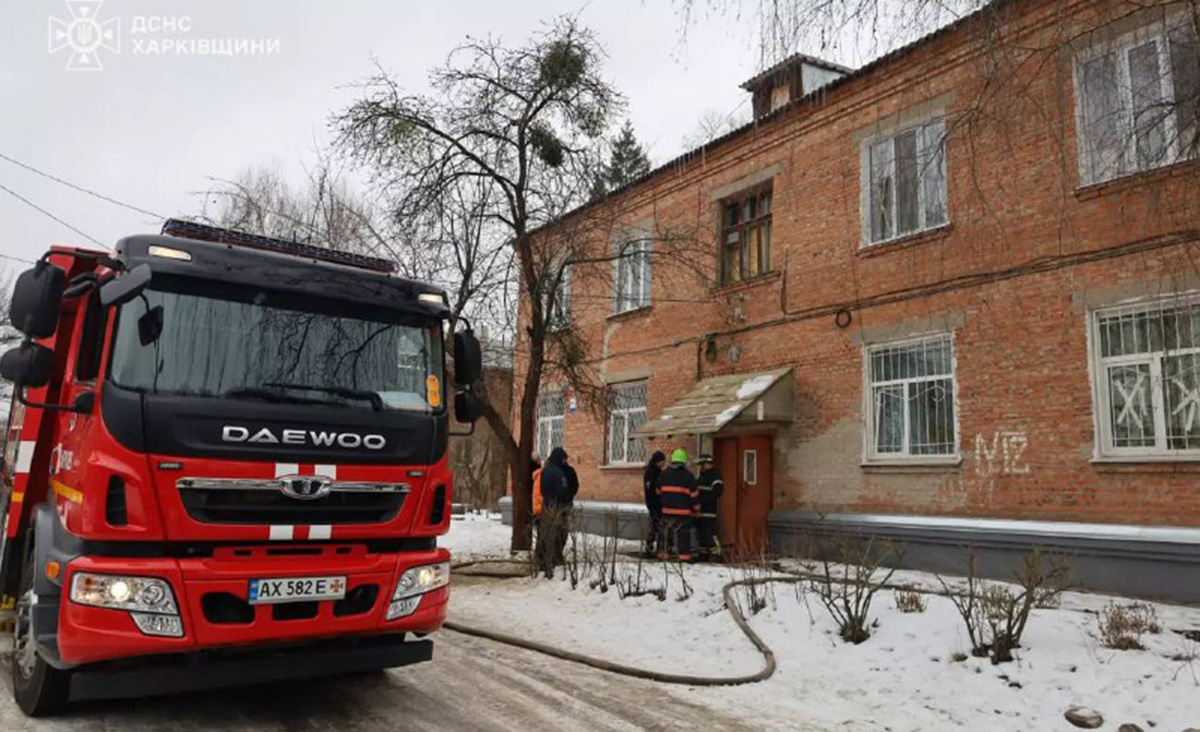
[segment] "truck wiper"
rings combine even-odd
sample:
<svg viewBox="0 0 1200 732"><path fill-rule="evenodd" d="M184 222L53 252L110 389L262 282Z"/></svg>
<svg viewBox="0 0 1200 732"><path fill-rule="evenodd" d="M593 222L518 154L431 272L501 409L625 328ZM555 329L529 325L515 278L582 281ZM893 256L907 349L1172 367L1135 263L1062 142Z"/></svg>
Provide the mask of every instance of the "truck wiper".
<svg viewBox="0 0 1200 732"><path fill-rule="evenodd" d="M222 397L236 399L241 398L258 399L274 403L291 403L312 404L333 403L322 400L316 400L288 395L277 390L257 387L240 387L228 390L222 393Z"/></svg>
<svg viewBox="0 0 1200 732"><path fill-rule="evenodd" d="M262 385L266 387L312 391L330 394L346 399L370 402L374 411L383 411L384 405L382 397L376 391L354 389L346 387L330 386L319 386L274 382Z"/></svg>

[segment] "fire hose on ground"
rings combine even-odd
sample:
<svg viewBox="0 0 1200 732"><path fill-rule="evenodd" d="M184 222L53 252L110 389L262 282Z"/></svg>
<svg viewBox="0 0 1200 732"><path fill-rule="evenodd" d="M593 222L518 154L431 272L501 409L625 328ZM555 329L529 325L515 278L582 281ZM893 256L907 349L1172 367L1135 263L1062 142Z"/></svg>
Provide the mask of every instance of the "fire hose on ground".
<svg viewBox="0 0 1200 732"><path fill-rule="evenodd" d="M693 686L733 686L759 682L770 678L776 670L775 654L749 624L732 594L737 587L778 582L799 582L801 578L773 576L729 581L722 589L725 607L740 630L762 656L765 664L758 672L746 675L717 677L664 673L613 662L504 633L452 621L445 622L443 628L453 631L528 650L612 673L664 683ZM484 564L512 564L512 560L478 560L456 565L453 570ZM494 572L472 572L471 576L514 579L524 575Z"/></svg>

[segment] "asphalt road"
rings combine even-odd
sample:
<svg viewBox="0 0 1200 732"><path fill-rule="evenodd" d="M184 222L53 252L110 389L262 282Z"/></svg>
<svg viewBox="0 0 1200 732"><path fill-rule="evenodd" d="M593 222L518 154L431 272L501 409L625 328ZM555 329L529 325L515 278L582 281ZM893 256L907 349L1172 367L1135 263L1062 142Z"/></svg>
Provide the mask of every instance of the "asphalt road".
<svg viewBox="0 0 1200 732"><path fill-rule="evenodd" d="M668 694L660 685L610 674L517 649L444 631L436 636L434 662L376 674L251 687L128 701L88 702L76 705L59 717L43 720L26 719L11 699L7 651L0 663L0 729L5 732L46 731L215 730L238 732L294 731L347 732L418 730L524 731L535 730L746 730L755 729Z"/></svg>

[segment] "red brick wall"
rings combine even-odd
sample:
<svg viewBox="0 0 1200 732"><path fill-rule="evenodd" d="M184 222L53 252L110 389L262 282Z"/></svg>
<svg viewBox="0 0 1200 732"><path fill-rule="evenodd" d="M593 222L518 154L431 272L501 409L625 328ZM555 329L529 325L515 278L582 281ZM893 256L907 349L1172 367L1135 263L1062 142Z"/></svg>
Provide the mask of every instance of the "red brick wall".
<svg viewBox="0 0 1200 732"><path fill-rule="evenodd" d="M1183 290L1198 286L1200 183L1195 164L1184 164L1098 186L1081 188L1077 168L1071 52L1062 40L1124 16L1133 5L1118 2L1013 2L993 25L965 25L832 90L822 102L776 115L745 135L677 165L617 198L629 222L653 218L660 231L689 232L712 252L707 268L715 274L717 205L712 192L775 165L772 276L733 288L716 288L656 259L651 309L612 318L611 278L580 276L573 285L573 317L582 330L593 365L604 374L649 368L649 412L653 418L704 376L794 366L796 420L776 434L775 508L887 512L1200 526L1200 463L1097 464L1092 459L1095 441L1085 313L1095 294ZM863 467L863 341L882 329L910 330L932 320L954 331L961 463L950 467ZM935 99L946 103L950 223L946 229L876 248L860 249L860 137L864 128ZM604 417L583 408L566 416L566 447L580 473L583 499L640 500L639 470L603 468ZM1025 445L1018 460L987 459L1008 439ZM714 334L720 356L714 363L699 356L707 335ZM852 325L838 329L833 314L844 305L852 309ZM734 344L742 354L735 364L727 356Z"/></svg>

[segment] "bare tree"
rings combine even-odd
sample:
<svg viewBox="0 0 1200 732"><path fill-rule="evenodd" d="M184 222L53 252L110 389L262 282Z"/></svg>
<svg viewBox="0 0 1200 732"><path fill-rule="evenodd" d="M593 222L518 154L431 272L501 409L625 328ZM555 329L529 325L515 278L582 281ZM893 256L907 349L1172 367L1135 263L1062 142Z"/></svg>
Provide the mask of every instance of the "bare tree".
<svg viewBox="0 0 1200 732"><path fill-rule="evenodd" d="M683 137L683 144L685 148L698 148L716 139L732 132L749 122L749 114L739 109L726 113L713 109L708 110L703 113L693 129Z"/></svg>
<svg viewBox="0 0 1200 732"><path fill-rule="evenodd" d="M383 70L364 84L362 98L336 116L340 148L374 171L376 183L396 202L395 215L417 217L474 181L483 206L475 214L479 230L507 244L515 256L518 285L530 310L527 331L522 334L527 350L520 355L526 369L519 401L520 431L513 437L495 408L484 408L488 422L498 434L509 434L508 451L514 486L514 549L529 548L530 472L536 399L546 362L547 340L556 299L571 253L551 252L534 237L535 230L587 200L591 171L597 168L597 144L622 104L619 96L599 73L603 52L592 34L567 17L553 23L524 46L508 49L493 39L467 39L431 77L437 97L408 94Z"/></svg>

